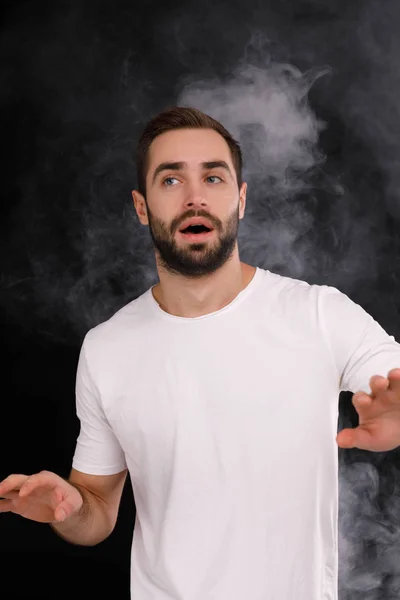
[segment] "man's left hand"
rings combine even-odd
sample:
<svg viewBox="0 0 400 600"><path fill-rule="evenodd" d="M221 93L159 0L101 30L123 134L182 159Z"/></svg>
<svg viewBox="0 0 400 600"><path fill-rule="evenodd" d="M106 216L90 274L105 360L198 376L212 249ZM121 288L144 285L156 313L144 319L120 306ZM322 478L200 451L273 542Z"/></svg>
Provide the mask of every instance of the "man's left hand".
<svg viewBox="0 0 400 600"><path fill-rule="evenodd" d="M370 387L373 392L369 395L361 391L354 394L352 400L359 417L359 426L353 429L344 429L338 433L336 440L339 447L344 448L357 448L374 452L390 451L400 446L400 368L389 371L387 378L377 375L370 378Z"/></svg>

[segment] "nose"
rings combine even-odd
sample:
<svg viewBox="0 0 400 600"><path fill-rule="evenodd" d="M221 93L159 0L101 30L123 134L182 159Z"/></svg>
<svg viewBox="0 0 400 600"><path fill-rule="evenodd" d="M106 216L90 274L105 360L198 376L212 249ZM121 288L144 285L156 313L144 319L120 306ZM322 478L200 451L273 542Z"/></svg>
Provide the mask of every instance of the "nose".
<svg viewBox="0 0 400 600"><path fill-rule="evenodd" d="M190 208L203 207L207 205L207 202L205 196L204 191L201 184L192 182L188 185L185 200L185 206Z"/></svg>

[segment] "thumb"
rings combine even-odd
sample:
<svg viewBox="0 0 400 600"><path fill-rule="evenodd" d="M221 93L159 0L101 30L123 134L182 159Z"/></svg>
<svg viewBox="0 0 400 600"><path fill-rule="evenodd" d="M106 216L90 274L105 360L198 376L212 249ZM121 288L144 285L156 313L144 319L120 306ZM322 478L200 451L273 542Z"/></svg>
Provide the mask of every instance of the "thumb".
<svg viewBox="0 0 400 600"><path fill-rule="evenodd" d="M70 517L77 511L74 507L71 506L66 503L62 503L56 508L55 513L55 517L57 521L61 522Z"/></svg>
<svg viewBox="0 0 400 600"><path fill-rule="evenodd" d="M56 520L60 522L64 521L67 517L67 513L65 509L65 508L58 506L55 512L55 516Z"/></svg>

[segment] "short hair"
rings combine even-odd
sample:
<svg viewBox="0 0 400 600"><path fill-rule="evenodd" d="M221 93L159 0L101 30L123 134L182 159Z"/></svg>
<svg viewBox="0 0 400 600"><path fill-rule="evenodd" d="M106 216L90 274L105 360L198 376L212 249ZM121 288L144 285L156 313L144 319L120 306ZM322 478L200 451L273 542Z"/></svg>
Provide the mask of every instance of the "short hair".
<svg viewBox="0 0 400 600"><path fill-rule="evenodd" d="M225 128L222 124L213 118L197 109L188 107L170 107L157 115L150 120L145 127L139 139L136 152L136 162L138 191L145 197L146 195L146 177L148 169L148 161L149 147L156 137L164 133L172 130L187 129L212 129L218 133L224 138L228 145L230 150L233 164L235 169L238 186L240 188L242 184L242 174L243 162L241 149L239 144Z"/></svg>

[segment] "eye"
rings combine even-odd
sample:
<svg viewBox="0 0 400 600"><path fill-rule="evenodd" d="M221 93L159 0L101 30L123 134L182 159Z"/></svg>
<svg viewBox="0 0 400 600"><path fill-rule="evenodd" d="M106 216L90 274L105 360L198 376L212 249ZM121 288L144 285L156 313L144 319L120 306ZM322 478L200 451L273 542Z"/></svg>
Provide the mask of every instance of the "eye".
<svg viewBox="0 0 400 600"><path fill-rule="evenodd" d="M178 180L174 177L170 176L171 177L166 177L162 182L162 184L168 187L173 187L168 183L166 183L172 180L176 180L176 181Z"/></svg>
<svg viewBox="0 0 400 600"><path fill-rule="evenodd" d="M213 175L207 177L208 181L210 179L218 179L221 183L222 179L219 176ZM213 183L212 181L211 183Z"/></svg>

